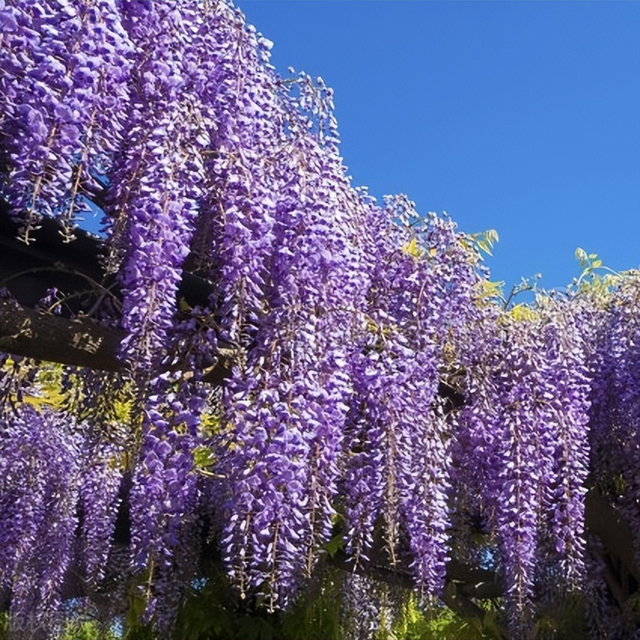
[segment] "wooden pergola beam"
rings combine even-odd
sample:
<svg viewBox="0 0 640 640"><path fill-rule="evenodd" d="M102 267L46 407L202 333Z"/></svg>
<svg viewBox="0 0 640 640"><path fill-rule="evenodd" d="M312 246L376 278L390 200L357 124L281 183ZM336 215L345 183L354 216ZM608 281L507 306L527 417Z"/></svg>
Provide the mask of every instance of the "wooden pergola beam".
<svg viewBox="0 0 640 640"><path fill-rule="evenodd" d="M126 333L117 329L107 329L88 319L77 318L71 320L58 317L52 314L26 308L11 300L0 299L0 351L12 354L46 361L107 371L122 371L122 362L117 358L118 349Z"/></svg>
<svg viewBox="0 0 640 640"><path fill-rule="evenodd" d="M127 371L119 356L120 346L127 333L116 327L107 327L82 314L89 300L92 305L98 296L111 297L116 306L122 297L116 277L105 272L103 258L106 253L103 241L98 237L78 228L74 241L66 242L60 223L45 217L31 234L32 241L27 245L19 239L19 225L11 218L7 204L0 199L0 351L14 355L62 364L114 372ZM193 273L184 272L177 295L191 306L206 306L214 289L212 282ZM234 354L230 348L219 348L219 364L205 375L204 380L219 385L229 375ZM59 316L37 308L52 287L59 291L66 302L58 307Z"/></svg>
<svg viewBox="0 0 640 640"><path fill-rule="evenodd" d="M26 308L11 300L0 299L0 351L14 355L62 364L113 372L125 372L128 368L118 356L121 343L127 334L123 330L115 328L106 328L87 318L65 319L52 314ZM219 361L216 367L206 373L202 380L214 384L221 384L225 378L229 376L234 356L233 350L221 346L218 351Z"/></svg>

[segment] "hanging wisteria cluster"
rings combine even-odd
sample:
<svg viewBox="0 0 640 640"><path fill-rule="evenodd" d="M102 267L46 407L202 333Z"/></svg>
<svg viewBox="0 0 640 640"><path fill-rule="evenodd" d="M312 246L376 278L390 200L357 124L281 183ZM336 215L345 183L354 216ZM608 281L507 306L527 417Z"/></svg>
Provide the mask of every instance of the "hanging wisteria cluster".
<svg viewBox="0 0 640 640"><path fill-rule="evenodd" d="M0 369L0 601L16 639L37 628L44 638L55 638L65 620L64 600L85 597L117 613L132 601L157 637L169 637L186 591L199 583L204 550L217 549L240 600L272 610L289 608L338 548L349 568L359 574L381 567L410 578L422 598L445 596L451 559L496 572L511 639L531 637L539 601L576 592L606 593L601 561L585 533L585 497L589 489L598 490L629 523L640 555L640 394L639 279L628 274L607 287L582 284L567 293L541 296L533 306L509 308L494 296L480 258L483 242L459 232L448 217L418 215L406 197L389 197L382 206L352 184L341 159L330 89L304 74L282 79L269 64L270 43L245 23L242 14L225 0L0 0L0 192L27 243L45 216L55 218L70 243L83 212L102 210L105 282L119 293L100 296L82 315L125 335L119 353L125 372L96 387L99 374L59 366L56 396L47 397L40 363L6 355ZM187 271L206 284L209 299L194 306L177 293ZM222 348L235 354L222 386L210 384ZM603 596L597 610L614 619L615 599ZM624 610L615 623L628 630Z"/></svg>
<svg viewBox="0 0 640 640"><path fill-rule="evenodd" d="M584 500L589 460L589 434L588 430L590 385L584 330L588 325L580 314L578 300L570 306L550 300L541 304L535 317L516 320L511 316L487 316L466 338L474 340L473 349L464 358L469 374L465 394L467 402L455 419L458 430L453 444L454 478L458 518L471 522L495 538L502 562L513 637L527 637L534 592L548 578L556 588L580 588L584 577Z"/></svg>
<svg viewBox="0 0 640 640"><path fill-rule="evenodd" d="M118 452L116 446L100 445L87 436L88 426L78 423L69 415L48 409L38 410L27 404L18 411L4 411L0 435L0 588L5 594L10 593L12 626L18 637L28 637L36 628L56 629L66 588L74 589L69 579L80 566L89 588L96 589L105 576L104 569L110 550L118 507L118 496L123 469L117 462Z"/></svg>

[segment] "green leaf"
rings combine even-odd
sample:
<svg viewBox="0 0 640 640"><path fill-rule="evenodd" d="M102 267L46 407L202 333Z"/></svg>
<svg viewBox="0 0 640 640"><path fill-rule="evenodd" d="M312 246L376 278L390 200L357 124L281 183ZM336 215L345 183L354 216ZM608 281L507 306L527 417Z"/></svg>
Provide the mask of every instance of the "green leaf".
<svg viewBox="0 0 640 640"><path fill-rule="evenodd" d="M344 538L342 534L336 535L323 545L324 549L331 558L339 551L344 548Z"/></svg>
<svg viewBox="0 0 640 640"><path fill-rule="evenodd" d="M417 238L414 237L407 243L402 247L402 251L407 254L416 259L421 257L424 253L419 244Z"/></svg>
<svg viewBox="0 0 640 640"><path fill-rule="evenodd" d="M511 316L516 322L529 321L533 321L537 319L538 315L533 309L526 304L520 303L513 306L509 312Z"/></svg>
<svg viewBox="0 0 640 640"><path fill-rule="evenodd" d="M211 448L204 445L200 445L193 449L194 464L196 468L205 468L211 466L216 462L215 457Z"/></svg>
<svg viewBox="0 0 640 640"><path fill-rule="evenodd" d="M474 241L477 248L488 255L492 256L492 250L494 245L498 242L499 238L497 231L494 229L490 229L483 232L471 235L471 237Z"/></svg>

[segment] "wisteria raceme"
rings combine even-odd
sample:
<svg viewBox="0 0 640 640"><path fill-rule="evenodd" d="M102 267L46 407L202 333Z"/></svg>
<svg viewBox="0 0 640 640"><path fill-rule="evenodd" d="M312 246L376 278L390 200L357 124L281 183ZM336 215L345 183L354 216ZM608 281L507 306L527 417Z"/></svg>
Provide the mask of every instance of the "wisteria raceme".
<svg viewBox="0 0 640 640"><path fill-rule="evenodd" d="M11 589L11 621L16 631L27 633L29 629L40 626L51 631L61 615L62 583L72 560L74 535L77 524L76 506L78 502L80 479L81 440L75 432L73 422L69 417L51 412L39 412L27 405L22 405L17 414L12 415L2 426L0 448L0 586Z"/></svg>
<svg viewBox="0 0 640 640"><path fill-rule="evenodd" d="M359 355L355 371L356 389L355 400L362 408L353 414L353 451L346 489L349 546L358 557L372 544L371 531L377 517L386 521L388 550L393 560L397 552L398 532L403 527L408 533L414 571L419 584L430 593L437 593L443 584L447 547L449 471L446 429L437 400L439 381L448 341L452 338L462 317L474 315L473 286L479 278L461 247L461 238L456 234L452 223L431 216L421 233L409 237L409 241L402 245L400 231L378 229L377 263L370 291L370 306L367 310L368 334L361 347L366 356ZM398 199L389 201L387 211L405 224L416 224L416 215L408 201Z"/></svg>
<svg viewBox="0 0 640 640"><path fill-rule="evenodd" d="M340 185L341 166L334 160L320 157L318 144L311 138L297 142L307 148L294 149L296 161L290 172L298 181L290 178L274 220L284 232L276 235L276 252L272 259L271 280L267 298L269 309L255 337L255 345L248 353L245 374L232 382L228 399L228 418L235 423L238 443L242 445L231 459L232 476L238 478L229 507L233 513L224 542L239 561L236 571L243 576L245 562L238 548L250 549L259 572L248 576L251 582L294 583L313 568L315 542L329 538L334 510L332 502L337 491L338 459L351 386L346 371L346 345L358 323L358 290L363 300L364 289L347 269L350 249L352 261L363 252L353 241L357 236L349 207L363 207L359 199L349 195L346 178ZM325 191L325 199L313 202L306 198L302 185L313 186ZM251 498L251 486L269 487L260 506ZM331 195L328 182L332 177L334 186L343 186ZM261 449L268 443L268 455L263 462ZM307 549L307 558L298 553L299 548ZM285 591L278 597L286 601Z"/></svg>
<svg viewBox="0 0 640 640"><path fill-rule="evenodd" d="M172 627L183 587L194 567L194 556L198 550L197 540L199 488L194 467L196 423L204 404L196 402L189 406L180 392L173 390L180 385L163 375L152 382L153 393L145 409L139 460L133 478L130 499L132 569L137 574L145 572L149 575L142 594L145 605L145 615L159 632L168 633Z"/></svg>
<svg viewBox="0 0 640 640"><path fill-rule="evenodd" d="M353 357L351 362L354 391L360 401L348 417L348 423L345 430L346 444L350 453L345 472L345 485L349 490L349 497L345 509L345 517L348 523L347 536L347 549L358 566L361 559L368 560L368 550L372 548L375 542L373 537L376 521L384 512L385 505L393 511L395 506L389 493L394 491L394 477L386 472L386 464L388 457L385 453L387 441L385 425L389 423L388 403L383 401L386 394L385 379L381 374L380 357L374 350L368 355ZM394 539L393 518L387 518L390 537Z"/></svg>
<svg viewBox="0 0 640 640"><path fill-rule="evenodd" d="M140 614L154 637L170 637L188 593L208 589L211 563L224 567L246 610L257 604L287 611L330 562L363 573L410 578L420 594L448 598L465 590L449 570L455 560L496 573L492 585L503 587L498 618L509 638L527 638L543 624L540 602L562 595L595 594L593 629L612 625L631 634L632 618L606 571L616 564L602 558L606 544L587 540L585 493L597 493L628 526L640 551L640 379L638 275L625 274L606 287L582 282L564 294L539 295L530 305L503 305L481 262L477 237L464 235L447 216L419 216L406 196L390 197L381 205L352 183L342 162L330 88L304 73L282 78L269 63L270 45L227 0L5 0L0 2L0 193L27 241L43 215L57 218L68 241L84 207L103 208L104 281L93 285L101 300L82 318L68 318L74 293L51 287L37 308L62 323L96 322L126 334L118 353L125 372L105 375L3 355L0 365L0 607L10 602L9 625L16 638L41 628L53 640L66 611L62 600L117 598L110 614L128 622ZM179 286L190 278L208 292L194 305ZM11 280L0 282L2 301L10 299ZM368 605L376 605L376 589L367 589ZM354 589L373 578L351 578Z"/></svg>
<svg viewBox="0 0 640 640"><path fill-rule="evenodd" d="M548 440L552 462L548 497L545 506L551 521L551 535L566 588L577 588L583 585L585 571L584 500L589 469L589 444L590 374L588 356L586 350L586 330L591 323L581 305L575 304L564 309L560 306L547 319L542 335L545 351L545 383L548 387L542 392L543 400L548 410L547 417L549 423Z"/></svg>
<svg viewBox="0 0 640 640"><path fill-rule="evenodd" d="M501 550L506 559L505 572L513 608L514 632L522 635L532 596L533 578L539 541L538 520L542 508L540 487L546 480L545 476L550 462L545 435L548 424L541 413L543 399L537 397L536 388L543 385L543 355L537 343L526 347L513 343L515 339L510 337L506 347L507 372L503 373L501 382L505 392L500 399L502 414L498 426L500 442L499 451L501 466L498 478L501 491L497 508L497 527L501 542ZM520 374L512 380L510 378L516 371Z"/></svg>
<svg viewBox="0 0 640 640"><path fill-rule="evenodd" d="M2 163L8 168L1 194L11 203L22 224L25 240L41 214L52 215L64 221L65 233L71 234L76 213L88 209L81 196L95 192L97 185L96 178L108 170L121 139L124 114L127 108L130 42L121 24L114 0L101 0L90 3L77 3L61 0L28 2L8 2L2 10L0 94L1 94L0 139Z"/></svg>
<svg viewBox="0 0 640 640"><path fill-rule="evenodd" d="M391 631L394 617L398 613L391 593L391 589L364 576L354 574L347 577L342 585L343 599L343 611L345 632L345 640L366 640L373 638L382 633Z"/></svg>
<svg viewBox="0 0 640 640"><path fill-rule="evenodd" d="M120 492L123 472L120 462L122 450L110 443L99 443L92 446L85 446L84 457L80 478L79 510L81 514L81 539L80 552L82 556L83 574L93 589L98 588L105 577L120 501Z"/></svg>
<svg viewBox="0 0 640 640"><path fill-rule="evenodd" d="M232 498L227 505L231 515L223 540L238 579L254 585L270 584L275 588L274 601L286 602L304 574L309 575L315 563L315 546L331 537L343 428L352 386L346 372L347 346L362 323L362 311L367 288L366 274L362 270L367 245L361 242L357 227L365 222L369 205L351 190L335 146L335 136L330 136L331 123L324 124L322 112L306 94L318 91L303 75L299 81L299 96L269 107L275 111L270 123L287 118L288 128L277 131L272 143L282 161L280 166L282 187L264 201L273 203L274 218L261 231L259 251L271 250L267 263L252 273L252 280L268 265L268 281L250 285L242 272L223 274L223 284L230 276L239 277L244 294L239 302L249 319L248 336L255 319L261 321L243 371L231 383L227 397L227 419L233 424L239 447L229 459ZM317 126L295 123L295 105L302 102L309 104L310 118L318 118ZM262 298L260 317L253 314L252 290L245 291L251 286ZM250 497L257 486L265 487L265 497L259 504ZM235 253L251 249L252 242L242 229L251 244L233 249ZM227 216L227 234L236 220ZM249 266L261 255L252 250ZM233 301L236 295L232 289L226 299ZM272 249L266 242L272 232ZM231 331L224 337L235 338Z"/></svg>
<svg viewBox="0 0 640 640"><path fill-rule="evenodd" d="M531 622L533 589L539 567L551 563L555 568L553 580L570 588L580 586L584 573L584 501L588 468L588 417L590 388L588 363L579 321L580 314L567 303L550 301L555 313L542 306L536 319L507 318L484 334L484 348L492 351L468 361L468 394L470 401L458 418L458 436L454 445L455 483L460 488L459 517L480 523L480 527L497 535L512 612L512 637L526 637Z"/></svg>
<svg viewBox="0 0 640 640"><path fill-rule="evenodd" d="M206 96L215 114L215 125L210 134L215 150L207 166L207 195L202 206L209 216L200 218L205 236L210 238L211 244L205 247L204 258L212 263L213 270L210 275L218 285L222 337L231 343L249 344L263 314L263 299L270 286L269 268L273 250L276 209L276 196L284 186L280 163L283 152L283 108L277 96L276 78L259 63L268 57L268 43L245 29L238 15L227 8L218 19L225 27L217 31L211 70L216 83L206 87Z"/></svg>
<svg viewBox="0 0 640 640"><path fill-rule="evenodd" d="M209 143L200 101L191 74L198 61L193 59L194 35L197 30L194 5L168 1L155 3L153 11L141 12L135 2L127 4L126 22L138 56L133 60L131 106L126 125L127 144L110 181L107 211L114 247L126 246L126 253L121 274L124 292L123 325L130 333L123 345L124 356L142 368L154 370L162 356L175 307L176 293L196 221L198 201L202 194L204 161L201 152Z"/></svg>

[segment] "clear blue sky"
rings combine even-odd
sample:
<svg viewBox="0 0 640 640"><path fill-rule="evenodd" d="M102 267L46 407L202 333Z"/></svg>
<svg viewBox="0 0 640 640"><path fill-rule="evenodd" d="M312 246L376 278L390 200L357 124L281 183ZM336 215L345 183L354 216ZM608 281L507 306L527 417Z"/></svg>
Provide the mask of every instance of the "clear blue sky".
<svg viewBox="0 0 640 640"><path fill-rule="evenodd" d="M236 0L249 22L274 43L272 62L284 76L288 66L322 77L335 91L336 113L342 138L342 154L356 185L367 185L373 196L405 192L421 211L447 211L465 232L496 228L501 239L489 263L493 278L507 281L508 286L540 271L544 288L562 287L580 272L573 254L577 245L597 254L613 269L637 268L640 264L640 2L496 2L322 1Z"/></svg>

